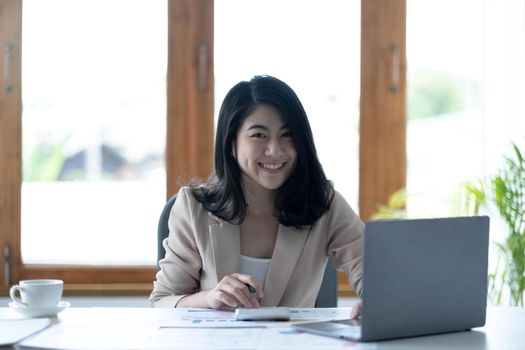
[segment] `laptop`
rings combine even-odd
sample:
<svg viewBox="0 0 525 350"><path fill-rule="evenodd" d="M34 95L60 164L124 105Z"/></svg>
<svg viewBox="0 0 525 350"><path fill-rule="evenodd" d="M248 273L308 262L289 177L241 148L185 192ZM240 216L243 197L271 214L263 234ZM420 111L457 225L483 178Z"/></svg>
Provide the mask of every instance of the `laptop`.
<svg viewBox="0 0 525 350"><path fill-rule="evenodd" d="M305 323L293 325L297 330L355 341L373 341L467 330L485 325L487 293L489 218L485 216L407 220L383 220L366 222L364 233L363 289L361 317L357 320L346 320Z"/></svg>

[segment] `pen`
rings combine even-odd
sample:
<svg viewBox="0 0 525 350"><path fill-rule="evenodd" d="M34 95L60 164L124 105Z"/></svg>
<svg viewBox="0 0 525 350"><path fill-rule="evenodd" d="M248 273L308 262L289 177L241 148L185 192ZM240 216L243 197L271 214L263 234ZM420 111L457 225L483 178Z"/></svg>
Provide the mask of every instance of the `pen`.
<svg viewBox="0 0 525 350"><path fill-rule="evenodd" d="M255 294L256 294L256 289L252 286L251 285L246 283L247 284L245 284L248 289L250 293Z"/></svg>
<svg viewBox="0 0 525 350"><path fill-rule="evenodd" d="M245 284L251 294L253 294L253 295L256 299L259 304L261 302L261 298L257 297L257 292L255 288L249 284L245 283L247 284Z"/></svg>
<svg viewBox="0 0 525 350"><path fill-rule="evenodd" d="M257 292L255 288L251 285L247 283L245 283L245 285L248 289L249 291L257 301L258 302L258 306L256 307L260 306L261 301L262 299L257 296Z"/></svg>

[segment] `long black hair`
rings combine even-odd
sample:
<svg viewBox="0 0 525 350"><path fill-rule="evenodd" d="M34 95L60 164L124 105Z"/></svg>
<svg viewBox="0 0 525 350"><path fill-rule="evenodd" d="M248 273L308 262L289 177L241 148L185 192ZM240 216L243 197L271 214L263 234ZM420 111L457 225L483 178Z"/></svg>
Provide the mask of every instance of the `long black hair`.
<svg viewBox="0 0 525 350"><path fill-rule="evenodd" d="M291 175L277 191L275 198L275 209L279 222L284 225L299 228L312 224L328 210L334 193L333 187L327 179L318 158L310 125L305 111L295 92L285 82L270 76L255 76L249 82L245 81L236 84L227 94L220 108L215 144L215 171L209 182L194 191L194 195L203 205L205 209L229 222L241 223L246 215L246 203L241 181L241 171L233 153L237 133L244 120L261 104L271 105L278 110L291 132L297 155L295 167Z"/></svg>

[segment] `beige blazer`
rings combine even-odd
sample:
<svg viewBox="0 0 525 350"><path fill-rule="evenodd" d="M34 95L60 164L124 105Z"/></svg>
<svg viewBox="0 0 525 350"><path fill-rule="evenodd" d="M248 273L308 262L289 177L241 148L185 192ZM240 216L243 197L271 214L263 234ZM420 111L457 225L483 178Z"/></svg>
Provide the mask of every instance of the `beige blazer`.
<svg viewBox="0 0 525 350"><path fill-rule="evenodd" d="M330 209L310 227L300 230L279 224L278 235L264 287L264 296L261 306L313 307L322 281L328 255L332 255L336 269L344 272L348 278L351 286L360 296L362 288L362 242L363 224L342 196L336 192ZM165 258L159 262L160 270L157 274L150 300L153 307L175 307L181 298L199 291L212 289L223 277L240 271L240 233L239 226L227 222L205 210L200 202L193 197L190 188L186 187L180 190L169 217L169 236L162 242L166 252Z"/></svg>

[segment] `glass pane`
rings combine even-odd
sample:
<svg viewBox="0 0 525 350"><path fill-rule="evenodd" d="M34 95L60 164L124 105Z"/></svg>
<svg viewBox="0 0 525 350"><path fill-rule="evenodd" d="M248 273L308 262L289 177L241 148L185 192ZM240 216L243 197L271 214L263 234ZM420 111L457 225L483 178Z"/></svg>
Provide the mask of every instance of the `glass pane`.
<svg viewBox="0 0 525 350"><path fill-rule="evenodd" d="M358 131L360 72L360 2L341 0L309 1L298 0L216 0L215 5L215 48L216 114L227 91L237 82L250 79L253 75L266 74L272 75L288 83L296 92L304 105L312 127L319 156L328 178L334 181L335 188L344 195L354 209L358 211Z"/></svg>
<svg viewBox="0 0 525 350"><path fill-rule="evenodd" d="M167 27L166 0L25 0L23 6L22 92L23 114L22 255L24 263L109 264L155 264L157 221L165 201L165 179L164 160L166 113L165 91Z"/></svg>
<svg viewBox="0 0 525 350"><path fill-rule="evenodd" d="M509 0L497 1L409 0L407 6L408 109L409 113L407 136L408 164L408 211L411 216L435 216L455 214L464 214L459 206L458 190L463 181L473 181L484 176L492 175L502 163L503 155L510 151L512 141L523 144L525 133L525 107L523 97L525 93L525 14L523 1Z"/></svg>

